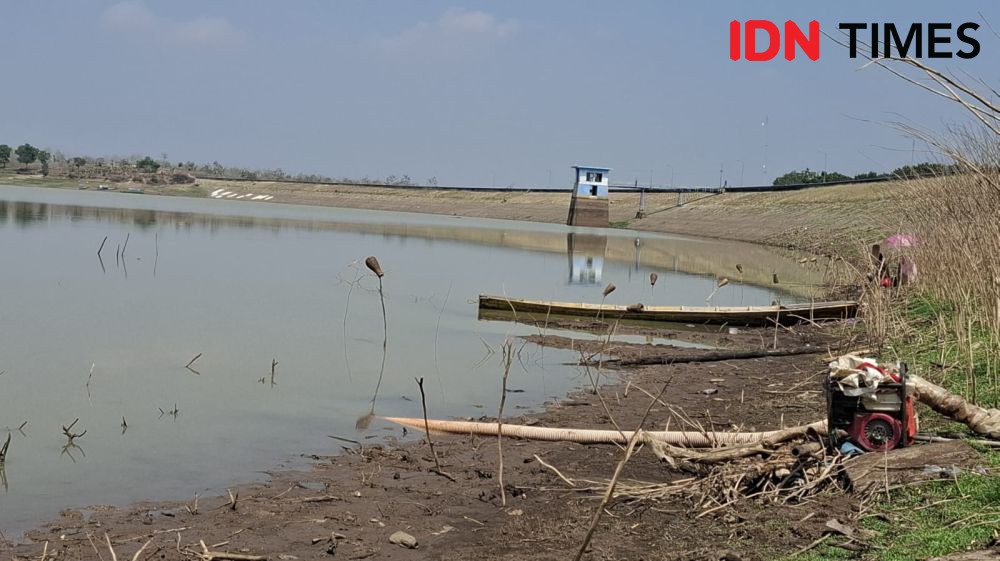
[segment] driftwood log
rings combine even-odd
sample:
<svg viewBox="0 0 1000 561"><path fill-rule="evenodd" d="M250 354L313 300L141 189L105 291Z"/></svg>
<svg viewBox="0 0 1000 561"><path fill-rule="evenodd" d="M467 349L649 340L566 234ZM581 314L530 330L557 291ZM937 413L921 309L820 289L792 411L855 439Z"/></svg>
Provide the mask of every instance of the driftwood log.
<svg viewBox="0 0 1000 561"><path fill-rule="evenodd" d="M960 396L953 394L938 386L916 375L908 377L913 384L915 397L938 413L967 425L972 430L978 434L994 439L1000 439L1000 410L983 408L972 404Z"/></svg>
<svg viewBox="0 0 1000 561"><path fill-rule="evenodd" d="M925 466L932 465L948 470L954 467L970 468L981 462L979 454L963 441L946 442L900 448L884 453L868 453L844 461L845 473L854 491L864 491L869 489L936 478L941 475L925 470Z"/></svg>

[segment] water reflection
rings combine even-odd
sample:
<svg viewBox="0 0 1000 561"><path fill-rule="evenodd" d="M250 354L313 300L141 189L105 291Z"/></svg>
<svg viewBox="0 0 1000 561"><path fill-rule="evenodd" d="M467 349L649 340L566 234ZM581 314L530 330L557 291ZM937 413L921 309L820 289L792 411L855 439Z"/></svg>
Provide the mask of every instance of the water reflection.
<svg viewBox="0 0 1000 561"><path fill-rule="evenodd" d="M624 231L608 234L576 229L568 234L561 228L545 224L507 226L502 221L492 221L486 228L475 220L450 217L396 214L398 218L390 221L365 219L367 212L336 209L120 194L53 190L56 195L78 199L80 204L61 204L39 200L38 189L13 189L31 200L0 201L0 227L11 221L17 228L32 228L56 220L87 221L101 224L134 226L138 231L171 229L175 231L203 230L215 235L225 229L314 232L331 230L362 233L405 244L409 239L446 240L535 251L566 253L570 263L569 284L597 284L602 282L608 262L632 265L625 270L629 279L637 272L660 271L710 276L715 279L737 275L737 264L745 270L738 273L741 282L777 290L797 299L814 298L827 272L827 259L799 263L804 254L736 242L650 234L639 237ZM136 205L194 208L186 210L131 208ZM778 287L772 282L775 276L783 280Z"/></svg>
<svg viewBox="0 0 1000 561"><path fill-rule="evenodd" d="M569 233L567 237L567 254L569 261L569 283L574 284L597 284L601 283L608 238L604 235Z"/></svg>

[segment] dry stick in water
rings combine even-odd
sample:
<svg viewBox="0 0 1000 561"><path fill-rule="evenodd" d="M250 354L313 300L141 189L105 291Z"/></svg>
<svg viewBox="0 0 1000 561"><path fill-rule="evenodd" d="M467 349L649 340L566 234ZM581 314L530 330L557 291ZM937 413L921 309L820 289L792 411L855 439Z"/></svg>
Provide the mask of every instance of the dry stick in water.
<svg viewBox="0 0 1000 561"><path fill-rule="evenodd" d="M73 428L79 420L77 417L70 425L62 427L63 433L69 440L69 444L73 444L73 441L77 438L84 436L88 432L85 430L81 433L75 433L71 432Z"/></svg>
<svg viewBox="0 0 1000 561"><path fill-rule="evenodd" d="M503 479L503 463L502 430L503 410L505 402L507 382L512 361L513 355L512 343L507 339L503 346L503 356L504 370L502 378L502 388L498 412L497 424L498 430L497 436L498 450L498 482L501 498L502 507L506 507L506 496Z"/></svg>
<svg viewBox="0 0 1000 561"><path fill-rule="evenodd" d="M105 244L107 240L107 236L105 236L101 244L97 253L98 258L102 269L102 272L106 272L101 253Z"/></svg>
<svg viewBox="0 0 1000 561"><path fill-rule="evenodd" d="M778 334L778 329L780 325L780 301L777 306L779 306L776 312L775 325L773 340L773 350L777 350L778 340L777 342Z"/></svg>
<svg viewBox="0 0 1000 561"><path fill-rule="evenodd" d="M198 360L202 355L204 353L199 353L191 359L186 365L185 368L191 369L190 368L194 362Z"/></svg>
<svg viewBox="0 0 1000 561"><path fill-rule="evenodd" d="M597 313L595 320L600 320L601 315L607 296L616 290L616 286L612 283L608 283L608 285L603 289L602 296L602 301L601 306Z"/></svg>
<svg viewBox="0 0 1000 561"><path fill-rule="evenodd" d="M383 337L382 356L379 374L377 382L371 403L370 411L361 417L356 422L356 430L363 430L368 427L375 416L375 406L380 388L383 378L387 352L387 317L384 299L383 284L382 278L384 273L376 257L370 255L365 261L365 265L376 275L379 280L379 292L381 304L383 320Z"/></svg>
<svg viewBox="0 0 1000 561"><path fill-rule="evenodd" d="M643 433L642 428L653 406L658 402L670 383L669 379L648 406L636 428L630 438L623 458L618 464L592 520L583 542L573 561L579 561L588 547L602 515L614 492L619 477L625 466L630 459L636 445L639 441Z"/></svg>
<svg viewBox="0 0 1000 561"><path fill-rule="evenodd" d="M414 378L418 385L420 391L424 422L425 431L435 466L433 472L455 482L456 480L453 476L442 470L434 446L429 428L427 413L425 393L423 385L424 377Z"/></svg>
<svg viewBox="0 0 1000 561"><path fill-rule="evenodd" d="M0 450L0 465L3 465L5 462L10 442L11 442L11 433L9 432L6 440L4 444Z"/></svg>

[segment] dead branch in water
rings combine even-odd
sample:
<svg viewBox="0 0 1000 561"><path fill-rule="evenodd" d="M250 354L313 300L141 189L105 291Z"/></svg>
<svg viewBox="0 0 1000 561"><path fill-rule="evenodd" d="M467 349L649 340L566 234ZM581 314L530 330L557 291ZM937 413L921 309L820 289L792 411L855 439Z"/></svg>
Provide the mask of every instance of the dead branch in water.
<svg viewBox="0 0 1000 561"><path fill-rule="evenodd" d="M97 252L98 259L102 269L102 271L106 272L103 262L102 256L101 253L106 242L109 236L105 236Z"/></svg>
<svg viewBox="0 0 1000 561"><path fill-rule="evenodd" d="M70 445L74 444L75 439L83 436L88 432L85 430L81 433L75 433L71 432L73 428L79 420L77 417L70 425L62 427L62 432L67 438L69 442L67 443Z"/></svg>
<svg viewBox="0 0 1000 561"><path fill-rule="evenodd" d="M86 387L88 398L88 402L91 398L90 386L92 379L93 373L96 365L97 364L93 362L88 375L88 379L85 385Z"/></svg>
<svg viewBox="0 0 1000 561"><path fill-rule="evenodd" d="M191 359L185 366L185 368L191 369L192 364L196 361L201 357L203 353L199 353Z"/></svg>
<svg viewBox="0 0 1000 561"><path fill-rule="evenodd" d="M9 431L6 440L4 444L0 450L0 465L3 465L5 462L8 450L11 440L11 434Z"/></svg>

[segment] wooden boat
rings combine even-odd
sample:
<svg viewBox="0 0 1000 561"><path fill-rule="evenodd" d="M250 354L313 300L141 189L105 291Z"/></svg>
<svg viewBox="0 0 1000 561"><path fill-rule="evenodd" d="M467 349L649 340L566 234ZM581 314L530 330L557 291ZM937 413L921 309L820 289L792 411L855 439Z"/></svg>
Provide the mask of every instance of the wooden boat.
<svg viewBox="0 0 1000 561"><path fill-rule="evenodd" d="M858 305L856 301L834 301L784 305L732 307L660 306L597 304L528 300L486 295L479 295L479 311L494 311L530 315L537 321L542 321L548 316L582 316L604 320L631 320L696 324L722 324L752 326L773 326L776 321L784 325L820 320L841 319L852 317L856 314Z"/></svg>

